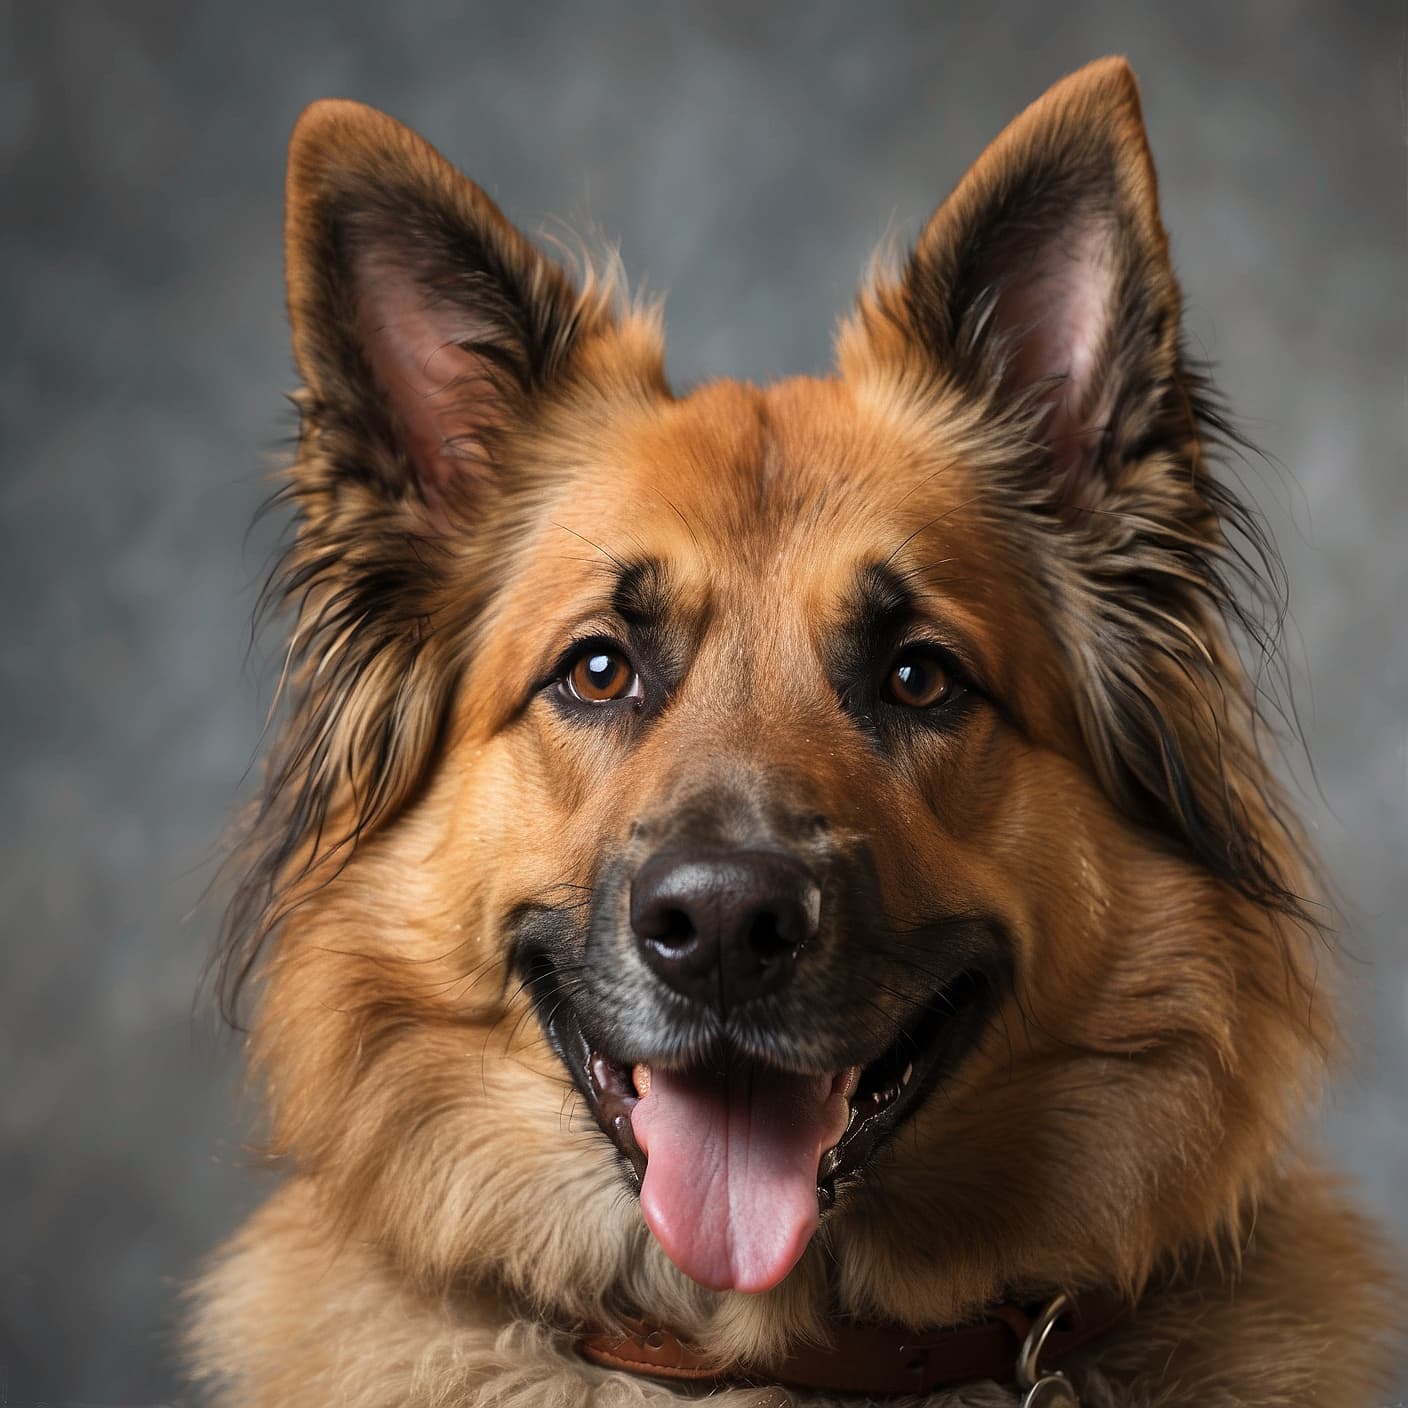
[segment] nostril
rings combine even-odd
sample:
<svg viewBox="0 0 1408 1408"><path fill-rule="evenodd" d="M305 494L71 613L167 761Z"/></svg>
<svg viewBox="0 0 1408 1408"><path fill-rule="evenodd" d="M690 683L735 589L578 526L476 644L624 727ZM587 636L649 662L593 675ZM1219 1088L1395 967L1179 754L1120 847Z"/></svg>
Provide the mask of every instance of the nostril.
<svg viewBox="0 0 1408 1408"><path fill-rule="evenodd" d="M683 946L694 938L697 933L696 925L684 910L676 908L669 908L664 910L660 916L657 932L650 936L655 943L670 947Z"/></svg>
<svg viewBox="0 0 1408 1408"><path fill-rule="evenodd" d="M765 965L774 961L796 947L783 933L776 914L766 909L756 914L751 921L747 933L748 945L758 960Z"/></svg>

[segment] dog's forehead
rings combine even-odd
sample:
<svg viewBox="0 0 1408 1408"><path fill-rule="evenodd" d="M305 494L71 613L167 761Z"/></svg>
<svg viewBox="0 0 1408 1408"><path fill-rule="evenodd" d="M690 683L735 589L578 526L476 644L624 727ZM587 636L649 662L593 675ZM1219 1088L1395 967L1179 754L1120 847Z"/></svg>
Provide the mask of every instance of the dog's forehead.
<svg viewBox="0 0 1408 1408"><path fill-rule="evenodd" d="M974 470L958 437L945 438L941 420L908 415L903 403L865 396L843 381L798 378L763 389L732 382L716 382L643 416L625 417L593 456L589 494L579 480L557 506L554 523L621 561L648 560L664 564L682 593L693 584L727 594L732 586L756 596L778 596L822 612L852 593L860 572L882 562L917 572L916 587L934 578L935 553L957 562L991 555L992 542L980 542L982 514L975 512ZM963 573L942 574L961 586Z"/></svg>

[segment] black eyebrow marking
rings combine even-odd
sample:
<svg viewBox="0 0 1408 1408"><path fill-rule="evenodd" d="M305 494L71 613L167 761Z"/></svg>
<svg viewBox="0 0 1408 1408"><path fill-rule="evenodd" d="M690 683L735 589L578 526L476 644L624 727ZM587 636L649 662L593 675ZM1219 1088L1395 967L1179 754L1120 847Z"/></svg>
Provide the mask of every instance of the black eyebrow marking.
<svg viewBox="0 0 1408 1408"><path fill-rule="evenodd" d="M917 614L917 599L904 580L885 563L872 563L861 569L855 589L853 611L854 628L857 634L872 641L880 640L892 635Z"/></svg>
<svg viewBox="0 0 1408 1408"><path fill-rule="evenodd" d="M849 697L856 686L869 677L877 656L897 639L917 614L916 598L899 574L883 563L871 563L859 568L846 604L843 624L829 651L829 672L839 695Z"/></svg>
<svg viewBox="0 0 1408 1408"><path fill-rule="evenodd" d="M645 558L621 565L612 594L611 608L630 628L644 633L658 630L668 614L670 604L663 564L657 558Z"/></svg>
<svg viewBox="0 0 1408 1408"><path fill-rule="evenodd" d="M666 687L673 689L683 677L690 646L687 626L681 615L678 593L672 589L665 564L658 558L644 557L622 565L612 593L611 610L624 624L641 666L651 668Z"/></svg>

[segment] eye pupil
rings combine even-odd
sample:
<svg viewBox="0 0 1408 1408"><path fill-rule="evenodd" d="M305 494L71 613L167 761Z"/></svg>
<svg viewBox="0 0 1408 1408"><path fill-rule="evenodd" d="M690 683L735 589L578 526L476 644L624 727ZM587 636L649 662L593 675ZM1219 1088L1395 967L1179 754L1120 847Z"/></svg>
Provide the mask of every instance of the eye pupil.
<svg viewBox="0 0 1408 1408"><path fill-rule="evenodd" d="M908 708L929 708L943 702L951 691L951 682L940 661L928 654L913 651L901 657L891 669L886 692L892 702Z"/></svg>
<svg viewBox="0 0 1408 1408"><path fill-rule="evenodd" d="M602 654L593 656L588 659L586 668L592 684L600 688L608 687L616 671L616 664L609 655Z"/></svg>

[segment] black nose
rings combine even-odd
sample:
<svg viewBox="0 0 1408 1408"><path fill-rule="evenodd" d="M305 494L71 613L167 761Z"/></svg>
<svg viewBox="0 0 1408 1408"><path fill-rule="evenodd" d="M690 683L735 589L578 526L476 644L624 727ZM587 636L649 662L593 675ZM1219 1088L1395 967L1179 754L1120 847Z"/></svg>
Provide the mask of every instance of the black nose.
<svg viewBox="0 0 1408 1408"><path fill-rule="evenodd" d="M817 934L821 891L812 873L796 859L778 851L699 849L662 851L643 864L631 884L630 922L644 961L668 986L685 997L726 1010L782 986L791 975L798 949Z"/></svg>

